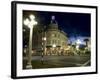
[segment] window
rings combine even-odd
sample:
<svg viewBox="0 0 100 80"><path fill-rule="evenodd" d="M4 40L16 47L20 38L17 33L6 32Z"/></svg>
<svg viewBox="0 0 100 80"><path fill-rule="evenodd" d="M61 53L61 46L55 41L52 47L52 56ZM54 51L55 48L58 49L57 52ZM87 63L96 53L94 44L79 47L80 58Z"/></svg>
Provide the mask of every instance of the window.
<svg viewBox="0 0 100 80"><path fill-rule="evenodd" d="M52 34L52 38L53 37L56 35Z"/></svg>

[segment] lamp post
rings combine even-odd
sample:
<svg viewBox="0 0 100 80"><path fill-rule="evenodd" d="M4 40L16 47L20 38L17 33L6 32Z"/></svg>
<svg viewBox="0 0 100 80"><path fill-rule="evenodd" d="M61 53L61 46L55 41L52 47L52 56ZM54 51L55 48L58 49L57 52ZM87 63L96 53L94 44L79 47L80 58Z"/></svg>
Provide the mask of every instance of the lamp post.
<svg viewBox="0 0 100 80"><path fill-rule="evenodd" d="M35 20L35 16L34 15L30 15L28 19L27 17L24 21L24 25L28 26L30 28L29 41L29 48L28 61L26 67L28 69L32 69L32 63L31 65L32 57L32 40L33 28L35 24L36 26L37 22Z"/></svg>
<svg viewBox="0 0 100 80"><path fill-rule="evenodd" d="M43 49L42 58L41 62L42 60L42 65L43 63L43 57L45 53L46 55L46 37L43 37Z"/></svg>
<svg viewBox="0 0 100 80"><path fill-rule="evenodd" d="M43 38L44 42L44 54L46 54L46 37Z"/></svg>

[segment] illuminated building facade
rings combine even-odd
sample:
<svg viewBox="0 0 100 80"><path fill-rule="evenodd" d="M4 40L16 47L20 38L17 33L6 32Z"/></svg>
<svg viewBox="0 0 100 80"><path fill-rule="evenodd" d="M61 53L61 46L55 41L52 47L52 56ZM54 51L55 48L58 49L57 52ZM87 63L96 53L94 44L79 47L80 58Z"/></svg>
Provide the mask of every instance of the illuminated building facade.
<svg viewBox="0 0 100 80"><path fill-rule="evenodd" d="M39 27L39 25L34 28L33 35L33 47L34 55L36 52L36 55L42 55L40 54L47 55L65 55L64 51L65 51L67 47L68 37L67 39L67 34L63 31L59 29L57 21L55 20L55 16L52 16L50 24L47 26L41 27L41 24Z"/></svg>

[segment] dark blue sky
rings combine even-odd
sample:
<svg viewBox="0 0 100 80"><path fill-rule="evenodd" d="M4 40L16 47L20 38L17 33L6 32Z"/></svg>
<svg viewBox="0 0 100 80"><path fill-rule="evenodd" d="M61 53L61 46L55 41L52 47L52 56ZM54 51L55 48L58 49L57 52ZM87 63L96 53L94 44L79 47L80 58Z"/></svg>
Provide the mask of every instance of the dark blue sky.
<svg viewBox="0 0 100 80"><path fill-rule="evenodd" d="M73 13L59 12L51 12L37 11L23 11L24 13L24 17L28 17L30 13L31 14L34 14L36 17L36 21L37 19L38 24L48 25L50 23L52 14L54 16L55 16L56 21L58 22L59 28L66 32L67 33L69 37L78 36L88 36L89 38L91 31L90 33L91 29L91 24L90 26L91 22L90 23L91 19L91 15L89 14L77 13Z"/></svg>

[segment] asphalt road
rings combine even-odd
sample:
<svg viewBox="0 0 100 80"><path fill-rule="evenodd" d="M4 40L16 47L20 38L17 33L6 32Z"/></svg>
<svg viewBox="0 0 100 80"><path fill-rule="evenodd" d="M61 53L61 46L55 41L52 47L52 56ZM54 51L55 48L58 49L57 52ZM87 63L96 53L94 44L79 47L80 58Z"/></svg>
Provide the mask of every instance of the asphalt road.
<svg viewBox="0 0 100 80"><path fill-rule="evenodd" d="M84 55L86 56L42 56L44 57L40 56L33 56L32 59L32 65L34 69L39 68L50 68L65 67L77 67L86 66L90 66L90 62L91 64L90 60L91 62L90 57L89 55ZM27 63L27 58L24 57L23 64L23 68L24 70Z"/></svg>

